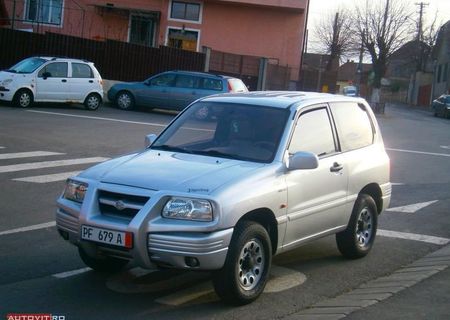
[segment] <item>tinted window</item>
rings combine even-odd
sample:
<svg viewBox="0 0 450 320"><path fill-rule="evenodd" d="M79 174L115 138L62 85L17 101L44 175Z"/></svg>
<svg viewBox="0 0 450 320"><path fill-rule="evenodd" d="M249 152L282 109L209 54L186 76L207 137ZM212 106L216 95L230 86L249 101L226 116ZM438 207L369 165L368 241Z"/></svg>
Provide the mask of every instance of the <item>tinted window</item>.
<svg viewBox="0 0 450 320"><path fill-rule="evenodd" d="M355 103L343 102L341 103L331 103L330 105L337 127L337 129L342 151L347 151L356 149L367 146L373 143L373 131L372 124L365 108L364 105Z"/></svg>
<svg viewBox="0 0 450 320"><path fill-rule="evenodd" d="M289 153L293 154L299 151L308 151L320 156L332 153L336 151L332 129L329 116L326 108L321 108L303 113L299 118L289 147Z"/></svg>
<svg viewBox="0 0 450 320"><path fill-rule="evenodd" d="M175 87L188 88L194 88L195 77L186 75L177 75L175 83Z"/></svg>
<svg viewBox="0 0 450 320"><path fill-rule="evenodd" d="M42 69L39 71L38 76L43 78L43 74L46 73L48 77L55 77L60 78L67 77L68 69L68 63L66 62L55 62L47 65Z"/></svg>
<svg viewBox="0 0 450 320"><path fill-rule="evenodd" d="M157 77L153 78L150 82L151 85L156 86L173 86L175 79L175 75L173 74L164 74Z"/></svg>
<svg viewBox="0 0 450 320"><path fill-rule="evenodd" d="M81 63L72 63L72 77L75 78L93 78L93 73L89 65Z"/></svg>
<svg viewBox="0 0 450 320"><path fill-rule="evenodd" d="M200 88L203 89L209 90L222 91L223 89L222 80L217 79L205 78L201 78L200 83Z"/></svg>

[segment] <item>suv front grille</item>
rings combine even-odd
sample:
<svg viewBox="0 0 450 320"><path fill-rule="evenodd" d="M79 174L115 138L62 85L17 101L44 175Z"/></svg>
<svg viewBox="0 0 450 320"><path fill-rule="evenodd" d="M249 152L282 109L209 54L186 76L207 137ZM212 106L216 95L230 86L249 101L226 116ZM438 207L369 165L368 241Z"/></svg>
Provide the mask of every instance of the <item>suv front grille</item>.
<svg viewBox="0 0 450 320"><path fill-rule="evenodd" d="M125 194L117 193L101 190L99 192L99 199L98 197L100 211L103 215L107 215L131 219L139 212L150 198L150 197Z"/></svg>

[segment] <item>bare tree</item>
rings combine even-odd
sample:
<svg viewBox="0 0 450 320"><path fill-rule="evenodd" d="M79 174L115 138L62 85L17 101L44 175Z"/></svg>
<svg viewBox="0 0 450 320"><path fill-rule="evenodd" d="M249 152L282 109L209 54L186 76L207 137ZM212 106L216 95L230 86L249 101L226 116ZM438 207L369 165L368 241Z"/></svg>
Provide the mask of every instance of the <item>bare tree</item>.
<svg viewBox="0 0 450 320"><path fill-rule="evenodd" d="M351 28L351 17L349 13L346 9L340 8L334 13L330 13L322 20L318 24L313 31L316 38L319 39L322 51L323 51L330 55L330 59L327 64L326 69L330 70L333 62L347 56L353 49L354 32Z"/></svg>
<svg viewBox="0 0 450 320"><path fill-rule="evenodd" d="M412 21L407 19L409 10L405 3L400 0L370 1L366 0L364 6L357 7L354 22L354 28L358 34L360 40L371 57L374 74L374 80L373 84L374 88L381 88L381 80L385 75L390 56L411 37L408 31Z"/></svg>

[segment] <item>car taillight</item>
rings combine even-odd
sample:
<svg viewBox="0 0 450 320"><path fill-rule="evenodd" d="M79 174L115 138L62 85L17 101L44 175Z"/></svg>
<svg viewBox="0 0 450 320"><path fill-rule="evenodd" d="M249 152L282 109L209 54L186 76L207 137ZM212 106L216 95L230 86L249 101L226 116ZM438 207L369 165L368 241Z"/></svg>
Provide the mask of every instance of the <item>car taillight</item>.
<svg viewBox="0 0 450 320"><path fill-rule="evenodd" d="M228 92L233 92L233 89L231 85L230 81L227 81L228 87Z"/></svg>

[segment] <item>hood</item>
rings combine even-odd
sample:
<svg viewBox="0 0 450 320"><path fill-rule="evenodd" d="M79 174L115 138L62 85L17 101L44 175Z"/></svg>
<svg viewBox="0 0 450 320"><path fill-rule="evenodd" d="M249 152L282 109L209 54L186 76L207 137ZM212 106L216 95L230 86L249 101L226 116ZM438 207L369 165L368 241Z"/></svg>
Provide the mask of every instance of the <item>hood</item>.
<svg viewBox="0 0 450 320"><path fill-rule="evenodd" d="M7 79L13 79L21 77L21 78L29 76L31 74L23 73L15 73L3 71L0 71L0 82Z"/></svg>
<svg viewBox="0 0 450 320"><path fill-rule="evenodd" d="M209 194L224 184L234 179L245 175L265 165L263 164L227 159L197 155L155 150L147 150L139 154L126 157L119 161L112 160L114 163L101 173L97 178L102 182L107 183L124 185L155 190L169 190L181 192L187 192ZM94 172L95 167L90 170L92 175Z"/></svg>

